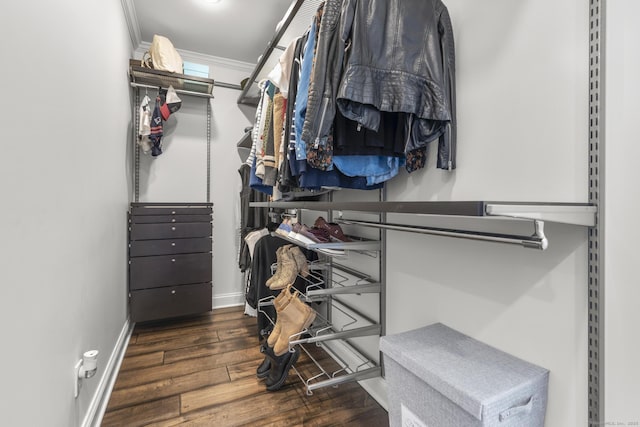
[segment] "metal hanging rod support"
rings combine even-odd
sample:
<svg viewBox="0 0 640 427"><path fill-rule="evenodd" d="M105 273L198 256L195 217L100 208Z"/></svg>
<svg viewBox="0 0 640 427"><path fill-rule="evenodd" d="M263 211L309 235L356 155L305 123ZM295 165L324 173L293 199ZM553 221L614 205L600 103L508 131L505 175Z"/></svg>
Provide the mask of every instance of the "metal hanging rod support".
<svg viewBox="0 0 640 427"><path fill-rule="evenodd" d="M229 83L217 81L214 82L214 87L218 87L236 90L242 90L242 88L240 85L236 84Z"/></svg>
<svg viewBox="0 0 640 427"><path fill-rule="evenodd" d="M297 0L293 3L292 3L276 33L268 45L264 53L260 56L259 61L248 80L244 88L238 98L237 103L246 103L246 97L250 88L265 65L270 55L286 31L304 1L305 0Z"/></svg>
<svg viewBox="0 0 640 427"><path fill-rule="evenodd" d="M518 245L527 248L545 250L548 246L548 241L544 235L543 226L543 221L534 220L536 230L535 234L531 236L522 236L460 230L429 227L383 223L378 223L366 221L344 220L336 220L340 223L358 225L387 230L401 231L408 232L474 240L487 241Z"/></svg>
<svg viewBox="0 0 640 427"><path fill-rule="evenodd" d="M375 335L379 335L381 330L380 325L372 325L359 328L355 328L350 330L325 334L297 340L290 341L289 346L291 348L298 344L314 343L332 340Z"/></svg>
<svg viewBox="0 0 640 427"><path fill-rule="evenodd" d="M371 276L363 274L363 273L359 271L347 266L343 264L340 264L336 262L332 262L332 267L334 270L336 269L349 274L356 277L361 280L370 280Z"/></svg>
<svg viewBox="0 0 640 427"><path fill-rule="evenodd" d="M361 311L350 305L342 301L338 298L333 298L332 301L333 308L337 309L349 317L357 316L363 321L376 326L378 322L370 318L369 315L365 314Z"/></svg>
<svg viewBox="0 0 640 427"><path fill-rule="evenodd" d="M179 89L175 89L176 93L192 96L204 98L213 98L215 97L211 94L201 93L199 92L187 91ZM137 87L154 89L158 90L158 86L149 85L145 84L130 82L131 87Z"/></svg>
<svg viewBox="0 0 640 427"><path fill-rule="evenodd" d="M381 367L374 367L359 371L355 372L351 374L342 375L334 377L330 379L307 385L307 389L311 392L314 390L319 389L325 387L334 386L345 383L350 382L363 380L382 376L381 375Z"/></svg>
<svg viewBox="0 0 640 427"><path fill-rule="evenodd" d="M381 283L376 283L374 284L368 284L345 286L341 287L331 288L312 290L307 291L306 296L308 298L318 297L341 294L350 294L373 293L379 293L381 289Z"/></svg>

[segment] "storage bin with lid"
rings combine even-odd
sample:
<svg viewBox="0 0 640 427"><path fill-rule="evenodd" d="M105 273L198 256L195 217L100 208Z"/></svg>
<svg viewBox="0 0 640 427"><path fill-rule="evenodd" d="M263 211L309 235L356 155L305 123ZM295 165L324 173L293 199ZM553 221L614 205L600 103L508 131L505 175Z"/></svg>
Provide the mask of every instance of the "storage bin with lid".
<svg viewBox="0 0 640 427"><path fill-rule="evenodd" d="M402 333L381 337L380 346L383 357L388 393L390 426L465 427L469 426L532 427L543 426L546 409L549 371L485 344L440 323Z"/></svg>

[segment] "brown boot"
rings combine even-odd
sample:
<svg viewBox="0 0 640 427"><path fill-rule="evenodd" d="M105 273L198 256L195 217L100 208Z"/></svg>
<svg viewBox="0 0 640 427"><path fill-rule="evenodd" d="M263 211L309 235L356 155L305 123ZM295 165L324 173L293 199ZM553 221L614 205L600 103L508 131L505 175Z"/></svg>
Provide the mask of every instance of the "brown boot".
<svg viewBox="0 0 640 427"><path fill-rule="evenodd" d="M299 273L304 277L307 277L309 274L308 260L298 246L292 246L289 250L297 264Z"/></svg>
<svg viewBox="0 0 640 427"><path fill-rule="evenodd" d="M288 288L282 290L278 296L274 299L273 303L277 314L276 321L273 331L269 335L267 339L267 344L269 347L273 347L279 338L282 324L281 320L280 313L291 301L294 295L290 291L290 287L286 287Z"/></svg>
<svg viewBox="0 0 640 427"><path fill-rule="evenodd" d="M282 311L279 315L279 319L281 319L281 324L280 335L272 349L277 357L284 354L289 350L289 341L290 337L301 332L312 324L316 316L316 312L303 302L295 295L290 302Z"/></svg>
<svg viewBox="0 0 640 427"><path fill-rule="evenodd" d="M272 283L278 279L279 272L281 268L282 260L282 253L286 250L287 250L294 245L286 245L279 247L276 251L276 259L277 257L276 266L277 264L276 272L266 281L265 285L270 288L271 283Z"/></svg>
<svg viewBox="0 0 640 427"><path fill-rule="evenodd" d="M281 251L281 258L282 262L278 270L274 276L278 276L268 285L271 290L277 290L282 289L289 285L294 283L297 277L299 271L298 266L288 247Z"/></svg>

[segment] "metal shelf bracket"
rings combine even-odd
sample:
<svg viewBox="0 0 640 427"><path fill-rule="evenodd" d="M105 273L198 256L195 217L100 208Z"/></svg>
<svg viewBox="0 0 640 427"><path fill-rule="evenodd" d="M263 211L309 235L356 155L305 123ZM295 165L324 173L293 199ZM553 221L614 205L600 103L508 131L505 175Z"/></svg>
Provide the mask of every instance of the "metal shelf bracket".
<svg viewBox="0 0 640 427"><path fill-rule="evenodd" d="M485 209L486 214L490 216L498 216L537 220L585 226L591 227L595 225L595 215L598 209L594 206L574 205L557 205L551 204L547 205L531 204L501 204L487 203Z"/></svg>

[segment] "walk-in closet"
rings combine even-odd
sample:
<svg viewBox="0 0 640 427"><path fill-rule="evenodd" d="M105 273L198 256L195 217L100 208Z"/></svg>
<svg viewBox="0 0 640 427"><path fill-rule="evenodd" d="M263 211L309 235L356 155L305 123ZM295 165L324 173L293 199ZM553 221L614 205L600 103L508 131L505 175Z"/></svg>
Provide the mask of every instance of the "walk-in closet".
<svg viewBox="0 0 640 427"><path fill-rule="evenodd" d="M0 169L3 197L1 266L4 336L1 425L66 427L113 426L470 426L583 427L640 425L640 342L637 214L640 204L636 119L640 114L640 4L632 0L123 0L112 2L62 0L40 4L16 3L0 15L4 146Z"/></svg>

